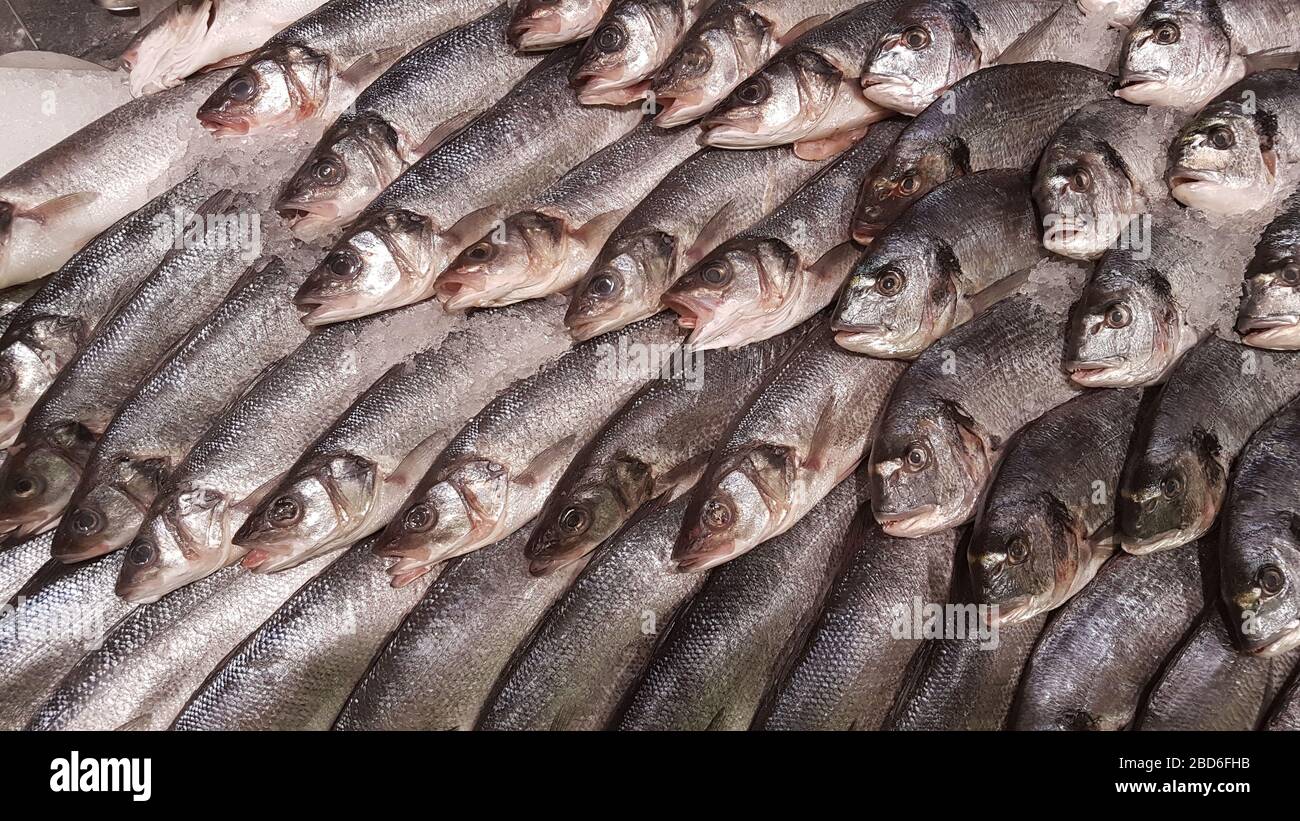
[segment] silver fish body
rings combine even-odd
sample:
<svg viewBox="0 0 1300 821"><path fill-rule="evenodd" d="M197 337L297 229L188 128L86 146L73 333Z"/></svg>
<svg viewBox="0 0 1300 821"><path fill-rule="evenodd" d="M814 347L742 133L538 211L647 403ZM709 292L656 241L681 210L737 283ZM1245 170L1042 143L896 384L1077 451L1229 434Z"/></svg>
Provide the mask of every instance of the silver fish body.
<svg viewBox="0 0 1300 821"><path fill-rule="evenodd" d="M0 600L8 603L22 586L49 561L49 551L52 534L45 533L0 549Z"/></svg>

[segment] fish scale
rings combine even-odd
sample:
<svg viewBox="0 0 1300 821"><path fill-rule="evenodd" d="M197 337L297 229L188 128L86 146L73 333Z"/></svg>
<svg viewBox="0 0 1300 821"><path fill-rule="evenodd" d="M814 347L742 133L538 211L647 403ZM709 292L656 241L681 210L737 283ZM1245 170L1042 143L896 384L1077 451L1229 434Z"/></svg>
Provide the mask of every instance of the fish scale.
<svg viewBox="0 0 1300 821"><path fill-rule="evenodd" d="M22 541L16 544L0 547L0 602L9 602L21 587L49 561L49 548L54 534L47 532Z"/></svg>

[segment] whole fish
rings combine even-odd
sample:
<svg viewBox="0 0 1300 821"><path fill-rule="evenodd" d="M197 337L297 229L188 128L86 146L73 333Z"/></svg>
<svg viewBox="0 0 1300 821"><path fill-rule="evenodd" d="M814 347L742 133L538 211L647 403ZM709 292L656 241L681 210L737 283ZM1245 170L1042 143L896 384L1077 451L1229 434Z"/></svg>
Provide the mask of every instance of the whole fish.
<svg viewBox="0 0 1300 821"><path fill-rule="evenodd" d="M1218 609L1207 608L1185 642L1172 654L1146 696L1135 728L1141 730L1225 730L1248 731L1258 727L1300 655L1294 651L1279 657L1261 658L1239 653Z"/></svg>
<svg viewBox="0 0 1300 821"><path fill-rule="evenodd" d="M561 729L605 729L615 720L621 701L643 673L651 657L659 631L667 628L678 608L693 595L706 578L704 574L675 573L670 551L682 520L685 502L680 500L670 506L658 508L632 523L596 553L571 585L551 607L526 643L519 647L488 698L475 728L484 730Z"/></svg>
<svg viewBox="0 0 1300 821"><path fill-rule="evenodd" d="M1089 17L1100 17L1117 28L1128 29L1148 5L1149 0L1077 0L1077 6Z"/></svg>
<svg viewBox="0 0 1300 821"><path fill-rule="evenodd" d="M1028 296L1018 295L995 304L987 313L960 327L921 354L898 381L882 414L871 453L873 509L885 532L910 538L951 528L969 519L1012 435L1030 421L1076 395L1080 390L1061 370L1056 358L1065 328L1065 313Z"/></svg>
<svg viewBox="0 0 1300 821"><path fill-rule="evenodd" d="M603 338L580 345L499 395L461 429L441 452L386 528L374 551L397 559L388 570L396 587L424 574L433 564L498 542L537 516L567 465L613 413L657 374L680 347L681 335L665 312Z"/></svg>
<svg viewBox="0 0 1300 821"><path fill-rule="evenodd" d="M170 727L177 730L328 730L343 703L377 652L423 593L426 585L416 584L396 593L383 582L382 563L371 553L369 541L357 544L291 595L264 623L240 642L188 699Z"/></svg>
<svg viewBox="0 0 1300 821"><path fill-rule="evenodd" d="M853 7L788 43L759 70L746 79L702 121L704 144L727 148L749 148L793 143L795 154L806 159L828 159L860 138L872 124L892 116L889 110L865 99L859 80L868 51L886 29L892 12L909 0L881 0Z"/></svg>
<svg viewBox="0 0 1300 821"><path fill-rule="evenodd" d="M1114 98L1084 105L1055 132L1045 150L1035 178L1034 196L1043 220L1043 245L1052 252L1079 259L1094 259L1115 245L1119 237L1130 240L1142 227L1139 221L1159 206L1166 206L1169 196L1164 177L1167 158L1165 149L1181 126L1181 117L1172 109L1135 106Z"/></svg>
<svg viewBox="0 0 1300 821"><path fill-rule="evenodd" d="M174 352L136 388L101 435L69 500L68 512L58 523L52 553L64 562L80 561L125 547L137 533L147 511L170 474L213 420L263 373L305 339L307 333L290 299L303 277L288 271L279 259L272 258L250 269L213 313L201 320Z"/></svg>
<svg viewBox="0 0 1300 821"><path fill-rule="evenodd" d="M959 533L953 530L907 540L887 535L874 524L853 531L850 555L837 576L809 636L782 679L773 688L753 725L758 730L876 730L881 726L904 679L908 664L921 644L922 636L901 633L897 625L907 619L916 601L941 605L949 600Z"/></svg>
<svg viewBox="0 0 1300 821"><path fill-rule="evenodd" d="M226 80L198 108L198 121L218 138L289 129L299 123L314 119L332 119L350 105L364 88L403 55L429 39L490 11L498 0L332 0L284 28L258 46Z"/></svg>
<svg viewBox="0 0 1300 821"><path fill-rule="evenodd" d="M1143 556L1117 555L1103 567L1094 580L1061 609L1042 634L1026 666L1012 728L1020 730L1123 730L1132 724L1147 686L1162 666L1162 662L1190 630L1206 604L1202 565L1214 562L1213 547L1203 540L1195 547Z"/></svg>
<svg viewBox="0 0 1300 821"><path fill-rule="evenodd" d="M861 80L866 98L877 104L912 116L920 113L960 79L1000 62L1015 62L1008 51L1033 38L1063 6L1062 0L913 0L895 11L885 32L871 48Z"/></svg>
<svg viewBox="0 0 1300 821"><path fill-rule="evenodd" d="M961 80L911 122L878 166L865 178L855 214L853 238L864 245L911 205L941 183L960 175L995 168L1031 169L1057 129L1081 106L1110 97L1116 82L1113 75L1069 63L1031 62L1019 64L993 66Z"/></svg>
<svg viewBox="0 0 1300 821"><path fill-rule="evenodd" d="M245 238L235 226L247 202L223 190L198 208L182 240L124 302L105 320L32 409L18 439L0 469L0 528L24 536L51 528L61 516L98 441L120 407L137 385L198 321L218 305L248 267ZM204 224L201 234L190 234Z"/></svg>
<svg viewBox="0 0 1300 821"><path fill-rule="evenodd" d="M645 97L653 77L703 10L709 7L711 0L613 0L584 45L572 72L571 81L580 100L587 105L625 105Z"/></svg>
<svg viewBox="0 0 1300 821"><path fill-rule="evenodd" d="M968 562L977 601L998 607L994 617L1006 626L1058 608L1087 584L1116 549L1112 535L1117 487L1139 408L1140 389L1087 392L1047 412L1014 437L986 493L968 544Z"/></svg>
<svg viewBox="0 0 1300 821"><path fill-rule="evenodd" d="M1300 350L1300 240L1300 192L1291 196L1264 232L1255 250L1254 256L1246 271L1245 290L1239 309L1236 327L1245 343L1256 347L1280 350Z"/></svg>
<svg viewBox="0 0 1300 821"><path fill-rule="evenodd" d="M1211 335L1186 354L1144 411L1135 432L1116 501L1119 536L1127 553L1141 554L1188 544L1206 534L1216 519L1228 491L1230 469L1249 437L1273 414L1300 391L1300 356L1255 350Z"/></svg>
<svg viewBox="0 0 1300 821"><path fill-rule="evenodd" d="M68 671L36 710L25 728L31 730L166 730L208 674L228 656L250 632L269 618L290 596L329 564L333 557L324 557L272 578L257 577L233 567L153 603L136 608Z"/></svg>
<svg viewBox="0 0 1300 821"><path fill-rule="evenodd" d="M715 249L678 280L662 297L663 304L678 313L682 326L693 329L687 345L693 350L740 346L771 337L801 323L831 303L860 252L847 240L852 204L862 177L879 159L901 130L901 123L884 123L824 168L770 214Z"/></svg>
<svg viewBox="0 0 1300 821"><path fill-rule="evenodd" d="M514 308L476 313L442 342L385 374L306 449L271 493L256 507L234 538L234 544L251 550L243 564L258 572L270 572L349 545L383 527L398 510L439 453L463 424L499 393L568 350L572 342L561 322L563 303L539 301Z"/></svg>
<svg viewBox="0 0 1300 821"><path fill-rule="evenodd" d="M524 51L544 51L584 39L593 32L609 6L608 0L521 0L514 7L507 34L507 40L514 48Z"/></svg>
<svg viewBox="0 0 1300 821"><path fill-rule="evenodd" d="M819 170L821 164L800 160L787 147L744 152L704 149L674 168L616 227L574 292L565 321L576 339L586 340L659 312L661 296L683 273L722 242L764 216Z"/></svg>
<svg viewBox="0 0 1300 821"><path fill-rule="evenodd" d="M432 297L435 277L463 250L502 217L554 183L563 173L633 128L640 115L636 109L593 108L579 105L567 86L567 72L573 61L571 48L552 54L491 109L407 170L374 201L313 272L295 299L309 324L321 324L365 315Z"/></svg>
<svg viewBox="0 0 1300 821"><path fill-rule="evenodd" d="M1272 70L1253 74L1224 91L1186 124L1171 148L1167 179L1172 196L1183 204L1212 213L1239 214L1275 204L1293 192L1300 181L1300 152L1295 147L1300 141L1300 71Z"/></svg>
<svg viewBox="0 0 1300 821"><path fill-rule="evenodd" d="M1120 57L1121 86L1116 94L1132 102L1196 109L1254 70L1277 63L1295 68L1297 45L1300 41L1300 9L1287 0L1153 0L1138 16L1126 34Z"/></svg>
<svg viewBox="0 0 1300 821"><path fill-rule="evenodd" d="M572 169L525 208L509 216L466 249L436 279L434 290L448 310L503 305L570 289L585 274L603 245L622 220L669 172L697 151L696 129L690 127L666 131L646 121Z"/></svg>
<svg viewBox="0 0 1300 821"><path fill-rule="evenodd" d="M347 700L333 727L339 730L470 730L516 647L524 643L555 600L563 594L585 563L581 561L569 563L556 572L539 578L530 574L523 547L531 531L527 526L502 541L448 562L385 646Z"/></svg>
<svg viewBox="0 0 1300 821"><path fill-rule="evenodd" d="M9 324L0 340L0 442L11 445L33 405L89 339L100 322L153 271L173 244L174 237L169 231L177 215L182 225L213 192L193 175L105 230L47 279L40 291L9 315Z"/></svg>
<svg viewBox="0 0 1300 821"><path fill-rule="evenodd" d="M712 453L733 418L776 363L804 336L801 328L764 343L683 360L683 367L646 385L616 413L570 463L543 508L526 549L532 574L545 575L594 551L648 505L667 504L688 491L699 479Z"/></svg>
<svg viewBox="0 0 1300 821"><path fill-rule="evenodd" d="M639 683L632 691L618 721L619 730L741 730L749 728L763 696L808 632L851 541L851 526L866 497L866 484L851 476L828 494L809 514L787 532L713 572L692 599L677 613Z"/></svg>
<svg viewBox="0 0 1300 821"><path fill-rule="evenodd" d="M1283 691L1277 698L1271 708L1268 716L1261 729L1274 731L1287 730L1300 730L1300 671L1293 675Z"/></svg>
<svg viewBox="0 0 1300 821"><path fill-rule="evenodd" d="M938 186L881 233L851 269L834 313L833 324L839 345L856 352L890 358L910 358L1005 295L1017 280L1012 275L1026 271L1046 255L1039 240L1038 222L1027 177L1021 170L990 170L959 177Z"/></svg>
<svg viewBox="0 0 1300 821"><path fill-rule="evenodd" d="M329 129L279 194L275 207L292 218L294 231L310 238L350 221L402 172L494 103L540 61L541 57L515 54L503 38L510 9L503 3L482 17L430 40L404 57L371 84ZM474 82L466 82L466 75L472 71Z"/></svg>
<svg viewBox="0 0 1300 821"><path fill-rule="evenodd" d="M8 603L24 584L49 561L50 545L53 534L45 533L0 549L0 601Z"/></svg>
<svg viewBox="0 0 1300 821"><path fill-rule="evenodd" d="M1293 398L1251 437L1238 456L1226 501L1219 554L1221 594L1228 610L1228 623L1239 646L1247 652L1270 657L1284 654L1300 645L1300 597L1295 584L1300 572L1300 528L1295 527L1300 511L1297 470L1289 451L1293 437L1300 434L1300 404Z"/></svg>
<svg viewBox="0 0 1300 821"><path fill-rule="evenodd" d="M134 100L99 118L0 178L0 288L46 276L64 265L82 246L146 203L165 181L182 179L197 166L204 152L191 149L190 142L203 137L185 129L196 103L226 76L220 73L206 76L171 91Z"/></svg>
<svg viewBox="0 0 1300 821"><path fill-rule="evenodd" d="M156 602L162 595L207 576L243 557L246 551L230 541L264 494L271 492L294 461L349 405L387 371L424 349L438 345L453 326L437 306L427 303L317 331L277 364L206 430L156 495L138 535L128 548L117 590L121 597L140 603Z"/></svg>
<svg viewBox="0 0 1300 821"><path fill-rule="evenodd" d="M838 347L827 322L823 321L777 364L732 423L712 455L703 477L691 492L683 526L673 556L681 572L697 572L731 560L790 529L834 487L851 474L865 456L874 424L894 381L904 369L900 363L857 356Z"/></svg>
<svg viewBox="0 0 1300 821"><path fill-rule="evenodd" d="M716 0L687 31L676 49L651 80L651 91L662 108L655 120L662 127L672 127L689 122L705 114L724 99L746 78L760 69L782 46L857 4L851 0L809 0L797 3L786 0Z"/></svg>
<svg viewBox="0 0 1300 821"><path fill-rule="evenodd" d="M122 62L129 71L132 91L136 96L178 86L186 78L204 69L255 49L288 24L321 6L324 0L176 0L160 12L135 36L122 55Z"/></svg>

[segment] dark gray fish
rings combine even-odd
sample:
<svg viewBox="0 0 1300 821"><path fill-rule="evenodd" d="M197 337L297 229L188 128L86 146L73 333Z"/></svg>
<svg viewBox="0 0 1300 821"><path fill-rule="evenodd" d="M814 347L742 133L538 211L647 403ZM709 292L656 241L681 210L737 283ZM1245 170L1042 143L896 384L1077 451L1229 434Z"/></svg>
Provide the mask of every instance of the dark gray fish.
<svg viewBox="0 0 1300 821"><path fill-rule="evenodd" d="M1293 674L1285 688L1275 701L1261 729L1273 731L1288 730L1300 730L1300 667L1297 667L1297 672Z"/></svg>
<svg viewBox="0 0 1300 821"><path fill-rule="evenodd" d="M1245 291L1239 310L1236 327L1245 343L1256 347L1280 350L1300 350L1300 191L1288 199L1277 216L1266 229L1255 250L1255 255L1246 271Z"/></svg>

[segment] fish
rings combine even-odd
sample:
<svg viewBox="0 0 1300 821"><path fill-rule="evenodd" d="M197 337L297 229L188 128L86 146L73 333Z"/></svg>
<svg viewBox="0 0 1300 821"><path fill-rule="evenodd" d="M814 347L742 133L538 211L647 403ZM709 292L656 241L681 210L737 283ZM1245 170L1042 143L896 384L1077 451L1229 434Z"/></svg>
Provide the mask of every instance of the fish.
<svg viewBox="0 0 1300 821"><path fill-rule="evenodd" d="M335 730L471 730L515 648L525 643L552 604L560 597L585 565L585 560L571 562L545 576L531 576L523 548L532 530L527 525L500 542L449 561L377 656L346 702L333 725Z"/></svg>
<svg viewBox="0 0 1300 821"><path fill-rule="evenodd" d="M678 126L699 118L727 97L734 88L756 71L783 46L857 4L851 0L813 0L796 4L785 0L716 0L704 11L682 38L676 49L651 79L651 93L661 109L654 119L662 127Z"/></svg>
<svg viewBox="0 0 1300 821"><path fill-rule="evenodd" d="M1016 277L1047 255L1039 240L1038 222L1027 177L1021 170L990 170L959 177L942 184L911 207L873 241L868 252L855 261L840 292L833 316L837 342L850 351L888 358L915 358L929 345L1012 291L1023 277Z"/></svg>
<svg viewBox="0 0 1300 821"><path fill-rule="evenodd" d="M822 320L774 368L748 400L714 450L704 474L690 494L682 530L672 553L679 571L697 573L739 557L760 544L789 530L817 504L830 490L853 473L866 454L874 425L891 387L903 369L902 363L856 356L837 346L828 323Z"/></svg>
<svg viewBox="0 0 1300 821"><path fill-rule="evenodd" d="M1300 729L1300 674L1293 674L1282 692L1273 703L1261 729L1273 731L1292 730Z"/></svg>
<svg viewBox="0 0 1300 821"><path fill-rule="evenodd" d="M789 148L779 147L743 152L704 148L673 169L616 227L573 292L565 321L576 340L585 341L659 312L662 294L692 265L724 241L767 214L821 168L822 164L800 160Z"/></svg>
<svg viewBox="0 0 1300 821"><path fill-rule="evenodd" d="M60 269L78 250L119 221L150 202L159 189L189 176L202 160L204 151L190 149L190 143L198 138L183 127L195 106L225 75L216 72L162 93L136 99L102 116L0 178L0 288L40 278Z"/></svg>
<svg viewBox="0 0 1300 821"><path fill-rule="evenodd" d="M0 290L0 335L7 329L14 313L20 309L29 299L41 290L51 277L46 277L40 279L16 285Z"/></svg>
<svg viewBox="0 0 1300 821"><path fill-rule="evenodd" d="M1239 308L1236 326L1243 342L1254 347L1287 351L1300 350L1300 298L1296 297L1300 284L1300 192L1289 197L1262 235L1245 275L1245 289Z"/></svg>
<svg viewBox="0 0 1300 821"><path fill-rule="evenodd" d="M1122 475L1116 505L1118 535L1124 550L1137 555L1186 545L1206 535L1218 516L1228 491L1230 469L1249 438L1274 413L1300 392L1300 359L1292 354L1257 350L1211 335L1187 353L1154 395L1140 417Z"/></svg>
<svg viewBox="0 0 1300 821"><path fill-rule="evenodd" d="M911 540L887 535L874 522L864 521L850 535L850 553L834 581L806 641L767 696L752 729L773 730L879 730L904 679L909 662L922 643L921 636L900 635L895 627L916 601L945 605L952 583L960 531L949 530Z"/></svg>
<svg viewBox="0 0 1300 821"><path fill-rule="evenodd" d="M699 589L707 575L675 573L670 553L681 524L685 501L680 499L671 505L657 508L631 523L592 557L569 588L560 595L525 642L516 651L494 687L476 723L478 730L605 730L616 720L620 703L644 672L662 630L668 629L676 611Z"/></svg>
<svg viewBox="0 0 1300 821"><path fill-rule="evenodd" d="M1183 120L1174 109L1136 106L1114 98L1082 106L1056 131L1043 154L1035 176L1034 198L1042 218L1044 246L1054 253L1082 260L1095 259L1141 230L1139 221L1159 208L1168 207L1169 195L1164 177L1167 158L1164 148L1172 142Z"/></svg>
<svg viewBox="0 0 1300 821"><path fill-rule="evenodd" d="M510 21L506 39L515 49L523 51L543 51L562 46L584 39L593 32L609 6L608 0L521 0L515 5Z"/></svg>
<svg viewBox="0 0 1300 821"><path fill-rule="evenodd" d="M1300 9L1285 0L1153 0L1137 17L1127 31L1120 54L1121 85L1116 95L1134 103L1163 105L1196 110L1224 90L1259 68L1284 63L1295 69L1297 44L1300 40Z"/></svg>
<svg viewBox="0 0 1300 821"><path fill-rule="evenodd" d="M427 572L432 565L501 540L537 516L567 466L607 419L665 367L680 346L682 337L669 316L662 313L595 341L580 344L527 379L521 380L495 398L453 436L386 527L374 552L397 560L387 569L395 586L401 586Z"/></svg>
<svg viewBox="0 0 1300 821"><path fill-rule="evenodd" d="M747 345L783 332L810 318L831 303L860 252L847 239L852 203L862 176L875 164L901 130L900 122L880 123L871 133L826 166L771 213L710 252L663 294L662 303L679 314L681 326L692 330L687 345L692 351Z"/></svg>
<svg viewBox="0 0 1300 821"><path fill-rule="evenodd" d="M866 99L859 81L868 51L886 29L891 13L909 0L880 0L851 8L783 46L762 68L743 81L701 121L703 144L725 148L748 148L792 144L797 155L805 159L828 159L861 138L873 123L889 118L893 112Z"/></svg>
<svg viewBox="0 0 1300 821"><path fill-rule="evenodd" d="M553 53L482 116L405 171L371 203L313 271L295 299L309 325L326 324L410 304L433 295L433 281L457 255L500 219L553 184L570 168L631 130L641 117L635 108L593 108L580 105L567 88L567 73L574 60L572 47Z"/></svg>
<svg viewBox="0 0 1300 821"><path fill-rule="evenodd" d="M169 217L185 223L214 192L192 175L102 232L49 277L40 291L9 315L9 324L0 340L0 440L6 446L12 444L31 409L92 335L100 322L154 270L174 244Z"/></svg>
<svg viewBox="0 0 1300 821"><path fill-rule="evenodd" d="M49 561L52 534L47 532L19 542L0 548L0 601L8 603L22 586Z"/></svg>
<svg viewBox="0 0 1300 821"><path fill-rule="evenodd" d="M368 389L301 454L278 485L260 502L235 535L234 544L250 551L242 563L255 572L273 572L311 557L347 547L383 527L392 518L438 455L464 423L500 392L557 358L571 347L571 339L562 324L563 303L538 301L517 307L476 313L442 342L389 371Z"/></svg>
<svg viewBox="0 0 1300 821"><path fill-rule="evenodd" d="M332 125L279 192L275 207L291 220L295 234L313 239L349 222L404 171L492 105L541 61L541 56L516 54L503 37L511 11L504 3L478 19L433 38L395 63L391 68L369 85ZM472 71L474 82L464 82Z"/></svg>
<svg viewBox="0 0 1300 821"><path fill-rule="evenodd" d="M178 247L168 251L162 262L102 324L34 406L0 470L0 529L24 537L52 528L63 513L98 440L139 381L184 338L191 326L215 308L248 268L246 237L238 237L237 218L247 207L247 200L222 190L198 208Z"/></svg>
<svg viewBox="0 0 1300 821"><path fill-rule="evenodd" d="M1300 597L1294 583L1300 571L1300 536L1295 471L1289 444L1300 431L1300 405L1293 398L1250 437L1238 456L1225 503L1219 554L1221 594L1227 610L1227 621L1239 648L1248 653L1268 657L1280 656L1300 646Z"/></svg>
<svg viewBox="0 0 1300 821"><path fill-rule="evenodd" d="M1114 75L1070 63L1032 62L993 66L957 81L945 95L931 104L910 123L878 166L865 177L855 211L853 237L865 245L904 211L943 182L960 175L996 168L1022 168L1029 172L1055 132L1081 106L1110 97L1117 81Z"/></svg>
<svg viewBox="0 0 1300 821"><path fill-rule="evenodd" d="M1104 19L1114 27L1125 29L1129 28L1146 7L1150 0L1077 0L1077 5L1084 14L1090 17L1099 17Z"/></svg>
<svg viewBox="0 0 1300 821"><path fill-rule="evenodd" d="M497 5L498 0L382 0L332 0L283 28L253 50L219 87L212 91L197 109L198 122L216 138L285 131L312 120L330 121L355 101L358 94L397 60L427 40L486 13Z"/></svg>
<svg viewBox="0 0 1300 821"><path fill-rule="evenodd" d="M917 0L896 9L885 31L871 47L860 79L868 101L914 117L946 92L956 81L1000 62L1014 62L1010 51L1033 41L1063 6L1062 0Z"/></svg>
<svg viewBox="0 0 1300 821"><path fill-rule="evenodd" d="M440 344L455 324L436 306L427 303L313 332L213 421L159 490L136 537L124 551L126 558L116 588L119 597L145 605L242 559L247 551L230 541L265 494L273 490L299 455L380 376L420 351Z"/></svg>
<svg viewBox="0 0 1300 821"><path fill-rule="evenodd" d="M625 216L675 167L695 153L697 129L687 127L666 131L647 121L570 170L523 209L510 215L461 252L435 280L434 291L448 310L504 305L571 289L586 272L607 240Z"/></svg>
<svg viewBox="0 0 1300 821"><path fill-rule="evenodd" d="M626 105L645 98L651 83L651 79L704 9L709 8L710 0L611 0L608 7L582 48L571 74L571 84L584 105Z"/></svg>
<svg viewBox="0 0 1300 821"><path fill-rule="evenodd" d="M1135 723L1135 729L1151 731L1187 730L1244 731L1257 729L1300 655L1294 651L1278 657L1263 658L1242 654L1237 649L1219 611L1212 607L1204 612L1186 640L1170 657L1150 688Z"/></svg>
<svg viewBox="0 0 1300 821"><path fill-rule="evenodd" d="M383 583L382 564L370 550L369 542L360 542L291 594L265 622L241 641L189 697L169 727L176 730L328 730L340 708L378 650L421 597L427 584L416 584L396 593Z"/></svg>
<svg viewBox="0 0 1300 821"><path fill-rule="evenodd" d="M1041 635L1025 668L1011 730L1122 730L1131 726L1139 711L1142 695L1165 661L1193 627L1209 599L1204 592L1206 570L1212 570L1214 547L1209 540L1203 540L1183 550L1166 551L1145 556L1116 555L1100 570L1094 580L1060 610Z"/></svg>
<svg viewBox="0 0 1300 821"><path fill-rule="evenodd" d="M1300 181L1300 155L1290 147L1300 139L1300 71L1272 70L1253 74L1224 91L1187 123L1171 147L1167 180L1172 197L1189 207L1216 214L1240 214L1257 210L1276 203L1292 193Z"/></svg>
<svg viewBox="0 0 1300 821"><path fill-rule="evenodd" d="M800 328L767 342L683 360L681 368L651 381L618 410L567 467L542 509L526 549L530 572L544 576L591 553L649 507L667 505L686 492L697 482L729 423L774 365L803 338L806 328ZM693 379L687 369L697 368Z"/></svg>
<svg viewBox="0 0 1300 821"><path fill-rule="evenodd" d="M134 389L100 436L83 469L56 531L51 555L64 562L82 561L129 545L167 477L209 425L258 378L305 339L308 331L300 322L290 298L305 275L289 270L280 259L271 256L251 267L212 313L202 319L170 355Z"/></svg>
<svg viewBox="0 0 1300 821"><path fill-rule="evenodd" d="M1065 376L1055 359L1065 327L1065 314L1023 293L1004 300L923 352L897 382L883 411L871 450L872 502L876 518L889 535L912 537L949 529L970 519L1012 435L1029 422L1077 395L1082 389Z"/></svg>
<svg viewBox="0 0 1300 821"><path fill-rule="evenodd" d="M219 65L255 49L288 24L323 5L326 0L278 0L272 3L261 0L176 0L161 11L135 35L121 56L121 61L129 72L132 92L136 97L178 86L188 77L214 65Z"/></svg>
<svg viewBox="0 0 1300 821"><path fill-rule="evenodd" d="M631 690L616 726L621 730L741 730L749 728L763 696L810 627L852 540L850 535L866 495L866 484L851 476L834 489L793 528L715 571L675 616L639 683Z"/></svg>
<svg viewBox="0 0 1300 821"><path fill-rule="evenodd" d="M233 567L155 602L137 607L83 657L73 665L32 714L25 730L166 730L192 694L250 632L264 622L300 588L328 566L334 557L323 557L275 577L259 578Z"/></svg>
<svg viewBox="0 0 1300 821"><path fill-rule="evenodd" d="M1114 530L1116 493L1143 394L1136 388L1084 393L1043 414L1012 439L982 502L968 545L968 565L977 602L996 606L994 617L1004 627L1059 608L1088 584L1116 549Z"/></svg>

